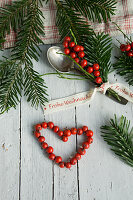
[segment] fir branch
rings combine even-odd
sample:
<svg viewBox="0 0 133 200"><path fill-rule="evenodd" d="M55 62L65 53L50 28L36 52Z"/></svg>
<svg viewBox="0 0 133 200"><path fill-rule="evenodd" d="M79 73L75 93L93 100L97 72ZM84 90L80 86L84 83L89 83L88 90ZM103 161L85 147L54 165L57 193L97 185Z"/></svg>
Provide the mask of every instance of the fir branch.
<svg viewBox="0 0 133 200"><path fill-rule="evenodd" d="M26 13L27 7L30 3L30 1L26 0L23 0L19 1L15 1L10 5L5 5L5 8L0 7L0 38L3 39L5 38L6 34L9 34L11 30L11 29L15 31L15 33L17 29L21 27L23 18L25 17Z"/></svg>
<svg viewBox="0 0 133 200"><path fill-rule="evenodd" d="M65 0L65 1L69 7L74 8L76 11L82 13L80 14L87 18L89 18L87 19L94 22L97 21L100 23L101 23L103 19L104 22L107 22L107 20L111 20L111 15L113 15L115 14L116 6L116 0L84 0L78 0L78 2L77 4L77 0L69 1L71 0Z"/></svg>
<svg viewBox="0 0 133 200"><path fill-rule="evenodd" d="M128 84L133 86L133 59L132 57L128 57L125 53L125 51L118 59L117 57L117 62L113 65L114 67L115 70L116 68L117 74L120 74L118 75L123 76L128 83Z"/></svg>
<svg viewBox="0 0 133 200"><path fill-rule="evenodd" d="M27 99L28 102L31 102L31 105L36 107L37 109L39 104L43 105L48 101L46 97L47 96L45 83L43 79L41 78L37 72L33 70L33 68L29 65L26 64L24 68L24 90L25 94L28 98Z"/></svg>
<svg viewBox="0 0 133 200"><path fill-rule="evenodd" d="M20 100L19 97L21 96L22 86L22 65L20 62L17 64L14 62L7 60L4 62L0 61L0 63L2 62L1 68L0 81L0 109L1 111L10 109L12 107L16 108L16 106Z"/></svg>
<svg viewBox="0 0 133 200"><path fill-rule="evenodd" d="M111 146L111 150L117 155L126 163L133 167L133 127L130 131L130 121L127 120L125 116L124 118L122 115L120 122L119 123L115 114L115 119L111 119L109 125L102 126L101 128L102 136L107 143L108 144Z"/></svg>
<svg viewBox="0 0 133 200"><path fill-rule="evenodd" d="M86 18L82 17L79 12L75 12L77 11L73 8L73 10L67 3L62 1L56 0L57 10L56 19L56 23L59 29L59 32L61 36L61 41L66 35L70 35L71 33L70 29L73 32L78 43L84 42L93 32L89 25L88 24L86 20Z"/></svg>
<svg viewBox="0 0 133 200"><path fill-rule="evenodd" d="M103 33L97 33L99 34L95 34L89 37L84 44L86 56L86 58L90 64L98 63L100 66L100 71L101 75L100 75L104 83L108 81L108 75L110 71L111 67L111 63L110 61L112 48L111 45L112 40L110 36Z"/></svg>
<svg viewBox="0 0 133 200"><path fill-rule="evenodd" d="M39 7L37 0L31 0L33 1L28 1L29 3L24 11L25 13L21 23L18 25L22 24L17 34L17 40L12 50L11 59L5 59L4 61L0 61L0 79L1 83L0 88L0 96L2 97L0 101L0 106L1 111L8 110L12 107L16 107L19 101L20 96L23 88L27 97L27 101L31 101L31 105L37 108L39 104L43 105L47 100L46 87L44 82L42 78L40 78L39 74L35 71L33 69L32 59L38 60L40 52L39 44L43 44L42 39L41 41L40 36L44 34L44 28L42 19L43 15ZM25 4L24 7L25 9ZM24 70L23 68L24 65Z"/></svg>

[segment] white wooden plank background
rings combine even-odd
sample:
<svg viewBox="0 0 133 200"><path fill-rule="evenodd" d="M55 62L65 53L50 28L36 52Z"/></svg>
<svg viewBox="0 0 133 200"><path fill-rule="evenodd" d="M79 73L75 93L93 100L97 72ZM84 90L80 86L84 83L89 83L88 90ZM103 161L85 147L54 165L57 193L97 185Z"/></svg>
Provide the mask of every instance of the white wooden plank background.
<svg viewBox="0 0 133 200"><path fill-rule="evenodd" d="M27 103L25 98L22 98L20 104L16 110L12 110L0 117L0 126L1 130L0 137L0 200L72 200L133 200L133 169L119 160L109 149L109 148L100 135L100 126L104 124L116 113L119 118L123 113L132 123L133 117L133 105L129 102L125 107L100 94L96 94L95 98L92 102L77 107L73 107L69 109L44 116L41 109L36 110ZM62 129L67 127L70 128L74 126L79 127L83 125L86 125L94 131L94 142L91 147L78 163L69 170L67 169L61 169L50 161L46 156L36 140L33 136L33 126L38 123L42 122L45 118L46 121L52 121ZM84 81L70 81L59 79L56 76L52 75L44 78L48 86L49 99L55 99L71 95L89 89L89 84ZM46 135L46 141L55 148L55 154L61 155L66 159L76 151L76 147L83 140L82 136L71 136L68 142L64 143L53 133L47 130L42 133ZM39 63L34 62L35 69L37 69L40 73L51 72L53 71L48 62L46 57L46 53L50 45L41 46L42 50L42 54ZM123 79L117 76L110 75L110 81L113 82L118 81L122 82L126 85ZM118 53L114 50L114 56Z"/></svg>

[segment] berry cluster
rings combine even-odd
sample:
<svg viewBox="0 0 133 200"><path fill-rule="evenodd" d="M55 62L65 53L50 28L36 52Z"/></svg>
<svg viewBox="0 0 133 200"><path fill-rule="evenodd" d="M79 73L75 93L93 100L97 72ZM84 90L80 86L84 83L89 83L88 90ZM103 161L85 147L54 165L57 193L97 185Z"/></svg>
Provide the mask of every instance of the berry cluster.
<svg viewBox="0 0 133 200"><path fill-rule="evenodd" d="M66 36L63 43L64 48L64 52L66 55L70 55L75 61L76 62L89 73L93 73L93 74L95 78L95 82L98 84L102 83L102 78L100 77L100 73L99 69L100 67L97 63L93 64L92 68L91 66L87 66L87 60L82 58L85 56L84 49L84 47L79 45L76 45L75 42L71 41L71 38L68 36Z"/></svg>
<svg viewBox="0 0 133 200"><path fill-rule="evenodd" d="M54 123L52 122L47 122L49 123L44 122L40 124L38 124L35 126L35 130L34 134L35 136L41 144L42 148L45 149L48 154L49 159L55 161L55 163L59 164L59 167L62 168L66 167L67 168L71 168L71 165L75 165L77 162L77 160L80 160L82 155L85 155L86 151L86 149L88 149L90 145L93 141L92 135L93 137L93 133L90 129L89 131L87 126L83 126L82 128L75 129L77 128L71 128L71 130L68 129L63 131L59 130L59 128L58 126L54 126ZM62 162L62 157L60 156L56 156L53 152L54 150L52 146L48 146L48 145L45 141L45 137L40 135L42 134L39 132L43 129L42 128L46 129L47 128L51 129L61 137L64 142L66 142L68 141L68 137L72 134L73 135L77 135L75 134L81 135L84 133L87 137L87 139L84 143L83 141L82 147L78 149L78 152L69 160L71 161L66 162Z"/></svg>
<svg viewBox="0 0 133 200"><path fill-rule="evenodd" d="M130 44L122 44L120 45L120 49L121 51L126 53L128 55L126 56L133 57L133 42Z"/></svg>

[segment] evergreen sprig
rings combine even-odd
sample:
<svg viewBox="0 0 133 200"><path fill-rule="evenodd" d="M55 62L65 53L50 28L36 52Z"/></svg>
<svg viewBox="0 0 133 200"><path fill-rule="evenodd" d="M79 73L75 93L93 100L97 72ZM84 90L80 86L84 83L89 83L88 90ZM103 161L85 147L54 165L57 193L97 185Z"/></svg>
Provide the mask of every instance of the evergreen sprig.
<svg viewBox="0 0 133 200"><path fill-rule="evenodd" d="M65 0L65 1L69 7L73 8L78 12L89 20L94 22L98 21L100 24L102 21L107 22L107 20L111 20L111 15L113 15L115 14L116 6L116 0L88 0L78 0L78 2L77 4L77 0L69 1L71 0Z"/></svg>
<svg viewBox="0 0 133 200"><path fill-rule="evenodd" d="M111 146L111 150L117 155L126 163L133 167L133 126L131 130L130 129L130 121L127 120L126 117L122 116L120 121L120 123L115 114L115 119L110 119L110 124L101 127L102 136L107 143L108 144Z"/></svg>
<svg viewBox="0 0 133 200"><path fill-rule="evenodd" d="M57 10L56 19L56 23L59 29L59 32L61 36L61 41L66 35L70 35L71 33L71 29L74 35L78 43L79 42L83 41L82 42L86 40L86 37L89 37L93 32L91 28L88 24L86 20L80 13L75 10L75 8L70 7L68 3L64 1L56 0Z"/></svg>
<svg viewBox="0 0 133 200"><path fill-rule="evenodd" d="M26 0L22 0L18 5L16 3L16 10L20 10L20 5L22 5L21 10L23 14L21 19L21 14L16 16L22 20L20 21L16 19L18 22L18 27L12 23L12 29L14 30L19 27L19 29L17 32L17 36L15 45L11 52L11 56L8 60L7 58L0 60L0 95L1 97L0 102L0 106L1 112L8 110L12 107L16 108L17 105L20 100L21 95L23 88L25 92L24 94L27 96L27 101L30 101L32 106L38 107L39 104L44 105L47 100L46 88L44 81L34 69L33 71L33 66L32 59L35 59L37 61L40 54L39 44L44 44L40 38L41 35L44 35L44 28L42 19L43 15L39 7L39 2L36 0L32 0L27 2ZM8 26L5 28L4 32L8 33ZM8 13L8 9L5 8L4 11ZM2 22L2 15L1 20Z"/></svg>
<svg viewBox="0 0 133 200"><path fill-rule="evenodd" d="M85 50L86 58L90 64L98 63L100 66L100 71L101 75L100 75L104 83L108 81L108 75L110 71L111 67L111 62L110 62L112 47L112 41L111 37L107 34L101 33L97 33L99 34L94 34L88 38L84 44Z"/></svg>
<svg viewBox="0 0 133 200"><path fill-rule="evenodd" d="M4 42L1 40L4 39L7 33L8 35L12 29L13 30L16 32L20 27L21 27L24 16L25 18L27 8L30 4L30 1L26 0L23 0L19 1L15 1L10 5L6 4L4 8L2 7L0 7L0 39L1 39L0 43Z"/></svg>
<svg viewBox="0 0 133 200"><path fill-rule="evenodd" d="M133 59L132 57L128 57L124 52L120 57L117 57L117 62L113 65L117 72L120 76L123 76L128 83L128 84L133 86Z"/></svg>

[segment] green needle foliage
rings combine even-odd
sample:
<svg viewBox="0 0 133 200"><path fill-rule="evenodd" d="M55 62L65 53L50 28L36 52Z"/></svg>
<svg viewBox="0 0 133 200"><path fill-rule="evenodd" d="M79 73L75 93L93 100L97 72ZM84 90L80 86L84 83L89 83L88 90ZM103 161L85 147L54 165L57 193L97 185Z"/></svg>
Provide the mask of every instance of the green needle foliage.
<svg viewBox="0 0 133 200"><path fill-rule="evenodd" d="M5 5L5 8L0 8L0 49L2 49L2 44L5 40L6 34L9 34L11 30L14 30L17 35L15 46L12 50L10 59L4 58L0 62L0 107L1 111L7 110L12 107L16 107L19 101L23 90L24 90L27 97L27 101L31 102L32 106L38 107L39 103L44 105L47 100L46 86L43 79L39 75L33 68L32 59L39 60L40 51L39 44L44 44L40 38L44 33L43 20L42 22L43 15L40 9L39 5L43 5L42 4L41 0L22 0L18 1L14 1L11 5ZM108 59L110 55L110 39L108 36L100 35L96 36L88 23L86 18L90 19L89 20L101 22L102 20L106 22L110 17L111 14L114 14L116 0L83 0L75 1L61 0L55 0L57 7L57 12L56 19L60 34L62 39L67 35L73 33L78 43L84 45L86 42L86 47L89 48L90 45L96 45L100 42L99 48L100 54L97 50L97 54L96 59L99 55L101 58L95 60L102 66L101 73L104 82L106 82L107 78L107 73L109 72L110 66ZM86 52L86 56L91 56L89 51L87 48ZM93 61L94 57L93 53L91 57L88 58ZM44 0L45 4L50 0Z"/></svg>
<svg viewBox="0 0 133 200"><path fill-rule="evenodd" d="M42 12L41 13L38 3L40 3L36 0L29 1L23 0L15 4L15 9L21 11L20 13L16 11L18 13L17 18L13 13L9 26L4 26L4 33L8 33L10 25L11 24L12 29L15 30L18 28L20 29L17 32L17 40L13 49L12 50L11 58L7 59L7 57L0 61L0 107L1 112L8 110L12 107L16 108L16 107L19 102L23 88L25 93L24 93L27 97L27 101L30 101L32 106L38 107L39 104L44 105L47 100L46 96L47 96L45 83L43 79L39 75L33 68L32 59L35 59L37 62L41 50L38 45L43 43L39 36L44 35L44 28L43 23L41 18L43 17ZM6 9L4 9L5 15L7 12L7 18L1 13L0 24L2 24L3 20L2 16L8 20L8 9L10 8L11 12L16 12L13 10L13 4ZM6 37L3 34L2 37ZM22 13L22 18L21 16Z"/></svg>
<svg viewBox="0 0 133 200"><path fill-rule="evenodd" d="M100 65L100 71L101 75L100 75L104 83L108 81L108 75L110 71L111 67L111 62L110 62L112 47L112 41L111 37L107 34L107 35L103 33L97 33L99 34L95 34L89 37L84 44L86 57L87 61L92 64L97 63Z"/></svg>
<svg viewBox="0 0 133 200"><path fill-rule="evenodd" d="M78 12L89 20L94 22L97 21L100 23L101 23L103 19L104 22L107 22L107 20L111 20L111 15L114 15L115 13L116 7L116 0L84 0L78 0L78 2L77 4L77 0L69 1L71 0L65 0L65 1L69 7L73 8Z"/></svg>
<svg viewBox="0 0 133 200"><path fill-rule="evenodd" d="M1 40L4 39L6 35L10 33L11 29L15 31L15 33L17 29L21 27L23 19L26 15L26 11L28 6L30 5L30 1L24 0L20 0L22 1L15 1L11 4L13 5L5 5L5 8L0 7L0 39L1 39L0 43L4 42Z"/></svg>
<svg viewBox="0 0 133 200"><path fill-rule="evenodd" d="M70 30L72 30L73 34L74 34L77 41L78 42L82 41L82 42L86 40L86 37L90 37L88 36L93 33L92 29L91 29L86 20L79 12L76 12L75 8L70 7L65 1L62 1L56 0L57 10L56 19L57 25L59 29L59 32L61 36L61 41L66 35L70 35L71 34Z"/></svg>
<svg viewBox="0 0 133 200"><path fill-rule="evenodd" d="M118 59L117 57L117 62L113 65L119 75L124 77L125 79L128 83L128 84L133 86L133 59L132 57L128 57L124 52Z"/></svg>
<svg viewBox="0 0 133 200"><path fill-rule="evenodd" d="M125 116L124 118L122 115L120 122L118 120L115 114L115 119L111 119L109 125L102 126L101 128L102 136L107 143L108 144L111 146L111 150L117 155L126 163L133 167L133 126L132 129L130 130L129 131L130 127L130 121L127 120Z"/></svg>

